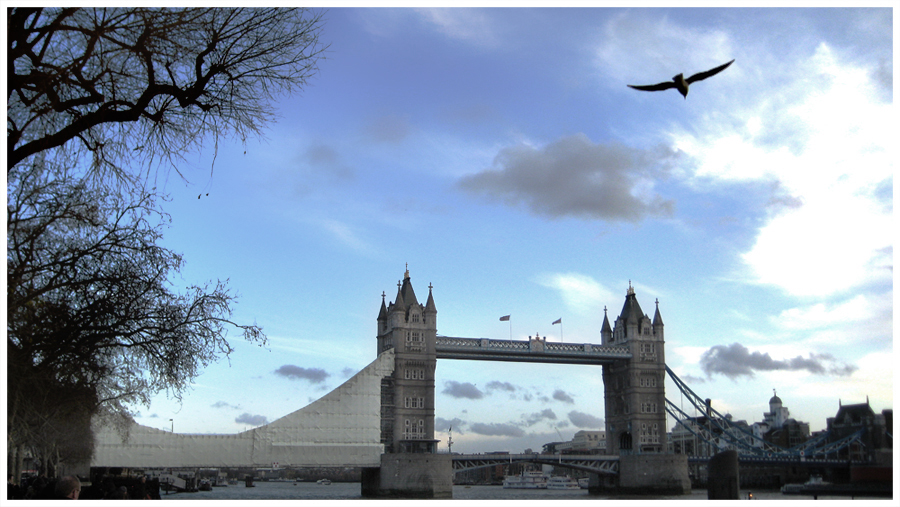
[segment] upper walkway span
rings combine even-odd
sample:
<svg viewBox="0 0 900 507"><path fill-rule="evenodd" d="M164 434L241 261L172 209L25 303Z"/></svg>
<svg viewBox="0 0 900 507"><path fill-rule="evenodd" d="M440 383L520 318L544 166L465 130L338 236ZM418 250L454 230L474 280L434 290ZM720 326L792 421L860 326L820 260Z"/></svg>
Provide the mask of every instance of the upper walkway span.
<svg viewBox="0 0 900 507"><path fill-rule="evenodd" d="M549 342L536 337L529 340L498 340L483 338L466 338L438 336L436 340L436 353L438 359L452 359L527 362L567 364L599 365L608 364L618 360L628 359L632 357L628 347L591 344L581 344Z"/></svg>

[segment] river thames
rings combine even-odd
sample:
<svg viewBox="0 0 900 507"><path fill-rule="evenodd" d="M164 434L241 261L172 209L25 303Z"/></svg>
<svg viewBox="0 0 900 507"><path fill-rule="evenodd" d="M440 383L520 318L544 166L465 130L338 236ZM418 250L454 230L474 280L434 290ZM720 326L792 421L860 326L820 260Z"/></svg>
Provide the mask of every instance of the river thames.
<svg viewBox="0 0 900 507"><path fill-rule="evenodd" d="M243 485L236 485L214 488L210 491L203 491L192 493L162 494L162 500L354 500L362 500L360 483L333 483L329 485L321 485L314 482L260 482L254 487L248 488ZM500 486L453 486L453 500L533 500L538 502L554 500L620 500L651 499L646 497L627 497L606 495L592 496L585 490L537 490L505 489ZM752 499L765 500L813 500L811 496L782 495L779 491L754 491ZM706 500L707 496L706 490L694 490L690 495L667 497L653 497L654 500L681 500L685 501ZM748 499L749 490L741 490L741 499ZM819 497L819 499L835 499L850 500L846 497Z"/></svg>

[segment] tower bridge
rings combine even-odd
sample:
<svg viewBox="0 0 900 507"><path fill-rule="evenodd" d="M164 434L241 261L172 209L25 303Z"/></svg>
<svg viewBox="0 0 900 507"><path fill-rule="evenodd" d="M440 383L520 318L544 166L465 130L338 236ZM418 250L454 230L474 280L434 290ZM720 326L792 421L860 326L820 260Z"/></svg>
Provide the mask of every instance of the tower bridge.
<svg viewBox="0 0 900 507"><path fill-rule="evenodd" d="M697 405L700 399L665 366L664 327L657 300L653 319L643 313L632 287L628 288L622 310L612 326L605 309L599 344L550 343L538 336L519 341L437 336L437 309L430 284L426 304L419 304L407 269L392 303L387 301L384 292L377 320L376 360L324 397L271 423L235 435L194 435L176 434L134 424L125 435L109 426L97 425L95 451L91 466L139 468L168 467L258 467L277 463L289 467L361 467L363 496L380 497L389 496L438 498L451 496L453 471L511 461L547 463L586 470L622 491L646 494L678 494L690 492L686 455L666 454L666 411L678 418L664 393L667 371L683 393L689 393ZM607 456L453 455L438 452L434 429L435 409L435 372L438 359L475 360L597 365L602 367ZM743 453L761 459L771 458L772 448L763 448L770 454L760 456L751 442ZM732 431L718 428L715 439ZM745 435L735 440L747 446Z"/></svg>
<svg viewBox="0 0 900 507"><path fill-rule="evenodd" d="M430 284L426 304L419 304L407 269L392 303L383 295L377 321L376 360L335 390L313 403L271 423L235 435L193 435L175 434L134 424L126 436L107 426L97 426L97 444L92 467L260 467L277 463L292 467L352 466L362 468L362 496L451 497L453 470L473 465L475 458L438 453L434 430L435 371L438 359L505 361L597 365L602 367L608 456L554 457L556 463L617 477L619 489L641 492L684 493L690 491L686 457L666 455L665 368L663 324L658 305L652 321L640 308L633 288L629 287L622 311L612 326L605 310L599 343L572 344L552 343L536 336L526 341L437 336L437 309ZM546 456L505 456L509 460L546 461Z"/></svg>

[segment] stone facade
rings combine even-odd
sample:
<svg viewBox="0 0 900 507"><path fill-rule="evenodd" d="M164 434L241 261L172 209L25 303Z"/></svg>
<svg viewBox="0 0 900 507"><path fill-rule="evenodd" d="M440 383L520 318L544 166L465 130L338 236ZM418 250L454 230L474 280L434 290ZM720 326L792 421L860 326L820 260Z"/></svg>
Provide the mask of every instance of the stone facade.
<svg viewBox="0 0 900 507"><path fill-rule="evenodd" d="M437 313L430 284L426 305L418 303L407 268L402 281L398 282L398 291L394 302L387 305L384 294L377 322L377 354L393 351L395 363L393 374L382 379L381 392L381 441L385 445L380 467L364 469L362 475L362 496L370 498L452 498L452 457L448 454L436 454L438 441L434 439L434 396L435 388Z"/></svg>
<svg viewBox="0 0 900 507"><path fill-rule="evenodd" d="M407 270L402 281L398 283L398 292L394 302L387 305L383 299L378 319L377 354L394 349L395 365L393 376L384 379L382 386L382 439L386 453L435 453L437 442L434 438L434 383L436 363L435 341L437 312L430 287L427 303L421 306L418 302Z"/></svg>
<svg viewBox="0 0 900 507"><path fill-rule="evenodd" d="M617 491L624 494L633 494L645 496L652 495L682 495L691 493L691 487L688 469L687 456L671 454L624 454L619 456L619 480Z"/></svg>
<svg viewBox="0 0 900 507"><path fill-rule="evenodd" d="M396 453L382 455L381 467L376 469L364 469L362 479L362 496L368 498L397 498L446 499L452 498L452 456L448 454Z"/></svg>
<svg viewBox="0 0 900 507"><path fill-rule="evenodd" d="M633 358L602 367L605 390L605 401L607 454L617 455L653 453L666 453L665 377L664 328L657 301L656 313L652 321L641 309L633 288L629 285L624 306L613 328L605 314L601 333L602 345L628 346Z"/></svg>

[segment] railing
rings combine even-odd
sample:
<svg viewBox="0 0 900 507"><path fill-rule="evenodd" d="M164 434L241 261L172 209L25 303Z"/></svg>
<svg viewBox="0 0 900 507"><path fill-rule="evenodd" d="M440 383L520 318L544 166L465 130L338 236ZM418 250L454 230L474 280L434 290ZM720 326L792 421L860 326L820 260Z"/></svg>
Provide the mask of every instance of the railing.
<svg viewBox="0 0 900 507"><path fill-rule="evenodd" d="M501 464L518 463L526 462L540 464L547 464L598 473L611 474L618 474L619 456L603 455L517 454L454 454L452 458L454 472L496 466Z"/></svg>
<svg viewBox="0 0 900 507"><path fill-rule="evenodd" d="M477 338L444 337L440 336L436 340L436 351L438 358L461 359L503 360L529 362L555 362L560 363L603 364L618 360L631 358L629 347L592 344L580 344L548 342L540 339L532 339L527 341L501 340Z"/></svg>

